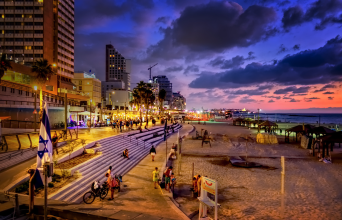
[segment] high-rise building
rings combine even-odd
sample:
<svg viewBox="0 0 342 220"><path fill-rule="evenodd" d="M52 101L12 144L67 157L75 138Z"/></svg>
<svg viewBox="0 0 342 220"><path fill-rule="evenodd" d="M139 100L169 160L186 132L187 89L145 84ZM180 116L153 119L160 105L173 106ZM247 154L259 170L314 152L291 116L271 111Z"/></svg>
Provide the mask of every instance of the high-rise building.
<svg viewBox="0 0 342 220"><path fill-rule="evenodd" d="M7 1L2 0L0 3L0 26L2 31L0 34L0 43L1 47L0 52L7 54L7 58L17 63L31 66L36 60L44 58L48 60L50 64L55 64L57 75L57 87L72 89L71 80L74 74L74 0L15 0Z"/></svg>
<svg viewBox="0 0 342 220"><path fill-rule="evenodd" d="M165 75L160 75L156 76L153 76L153 82L159 84L159 92L162 88L163 89L166 91L166 96L165 100L167 103L165 104L170 105L171 103L173 94L172 91L172 84Z"/></svg>
<svg viewBox="0 0 342 220"><path fill-rule="evenodd" d="M130 91L131 89L130 77L131 71L131 60L126 58L122 55L110 44L109 44L107 45L106 46L106 82L116 82L114 81L120 80L124 82L125 88L123 89Z"/></svg>

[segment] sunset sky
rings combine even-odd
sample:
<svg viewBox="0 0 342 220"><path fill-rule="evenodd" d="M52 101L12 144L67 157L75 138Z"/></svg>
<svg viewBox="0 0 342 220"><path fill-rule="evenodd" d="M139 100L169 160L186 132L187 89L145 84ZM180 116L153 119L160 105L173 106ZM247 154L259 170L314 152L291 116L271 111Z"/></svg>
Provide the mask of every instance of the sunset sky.
<svg viewBox="0 0 342 220"><path fill-rule="evenodd" d="M315 112L333 112L342 113L341 79L342 75L342 38L338 35L342 33L342 0L242 0L230 1L186 0L103 0L99 1L89 0L75 1L75 71L94 71L99 79L105 80L105 45L110 43L126 57L132 59L132 84L148 79L148 66L159 63L153 70L153 75L167 75L172 82L174 92L180 91L187 99L187 108L246 108L252 110L261 108L268 112L277 111L302 111Z"/></svg>

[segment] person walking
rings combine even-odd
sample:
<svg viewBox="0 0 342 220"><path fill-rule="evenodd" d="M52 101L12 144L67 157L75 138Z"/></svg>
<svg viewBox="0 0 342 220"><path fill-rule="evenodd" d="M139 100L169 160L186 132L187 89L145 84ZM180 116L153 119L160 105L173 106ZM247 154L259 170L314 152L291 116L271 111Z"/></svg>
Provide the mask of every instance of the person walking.
<svg viewBox="0 0 342 220"><path fill-rule="evenodd" d="M107 178L107 184L109 188L111 191L111 198L107 199L109 200L113 200L114 194L114 190L112 190L112 185L113 187L112 182L112 177L111 172L112 168L111 165L105 175Z"/></svg>
<svg viewBox="0 0 342 220"><path fill-rule="evenodd" d="M154 184L154 188L157 189L157 185L159 181L159 172L158 167L155 167L155 169L152 173L152 176Z"/></svg>
<svg viewBox="0 0 342 220"><path fill-rule="evenodd" d="M152 144L151 150L150 148L150 153L152 157L152 161L154 161L154 158L156 154L156 150Z"/></svg>
<svg viewBox="0 0 342 220"><path fill-rule="evenodd" d="M122 124L123 126L122 121L121 119L119 123L120 123L120 132L122 132Z"/></svg>
<svg viewBox="0 0 342 220"><path fill-rule="evenodd" d="M59 139L58 138L56 133L55 133L51 141L52 141L53 148L53 152L55 150L57 155L58 155L58 151L57 144Z"/></svg>

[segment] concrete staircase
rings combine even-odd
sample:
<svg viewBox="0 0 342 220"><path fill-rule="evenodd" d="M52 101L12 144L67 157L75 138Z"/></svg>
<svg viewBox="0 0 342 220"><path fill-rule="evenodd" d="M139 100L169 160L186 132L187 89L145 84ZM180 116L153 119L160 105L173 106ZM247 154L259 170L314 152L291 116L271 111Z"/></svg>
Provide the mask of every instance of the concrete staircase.
<svg viewBox="0 0 342 220"><path fill-rule="evenodd" d="M79 166L78 171L83 175L80 178L64 187L56 193L49 196L50 199L60 200L70 202L81 202L83 197L84 193L90 190L91 183L96 180L100 181L101 183L107 180L105 176L109 166L112 166L112 173L119 174L123 176L130 170L139 163L142 159L148 155L151 145L157 146L160 142L164 141L163 136L153 138L153 133L158 132L159 136L164 133L164 129L163 125L158 127L155 127L149 131L141 133L137 131L133 131L96 141L102 146L98 149L102 152L102 155L93 160L86 162ZM122 153L126 147L129 151L129 155L130 159L126 159L122 157ZM182 126L178 124L173 126L175 132L179 130ZM169 133L168 136L172 134L173 133ZM94 143L88 144L93 145Z"/></svg>

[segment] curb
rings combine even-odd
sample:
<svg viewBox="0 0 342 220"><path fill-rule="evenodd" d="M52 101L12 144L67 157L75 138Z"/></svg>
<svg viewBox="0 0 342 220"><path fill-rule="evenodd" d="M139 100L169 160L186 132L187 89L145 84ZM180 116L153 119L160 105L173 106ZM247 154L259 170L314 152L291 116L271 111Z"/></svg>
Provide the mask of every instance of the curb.
<svg viewBox="0 0 342 220"><path fill-rule="evenodd" d="M171 198L169 195L165 195L163 191L160 186L159 184L158 187L160 190L163 196L163 197L168 204L181 218L181 219L186 220L190 220L190 219L180 208L179 210L180 205L173 199L173 194L171 191ZM183 138L185 137L195 130L195 128L194 126L190 124L192 127L192 129L184 135L180 137ZM167 161L165 161L165 163L162 168L161 170L165 170L166 164L167 166ZM170 157L171 153L171 151L168 156L168 158ZM179 129L180 131L183 127L180 129Z"/></svg>

